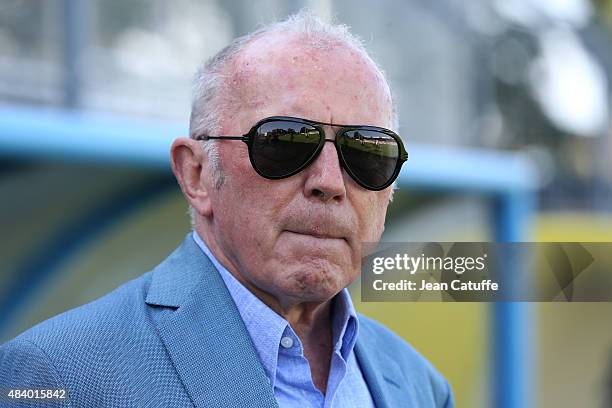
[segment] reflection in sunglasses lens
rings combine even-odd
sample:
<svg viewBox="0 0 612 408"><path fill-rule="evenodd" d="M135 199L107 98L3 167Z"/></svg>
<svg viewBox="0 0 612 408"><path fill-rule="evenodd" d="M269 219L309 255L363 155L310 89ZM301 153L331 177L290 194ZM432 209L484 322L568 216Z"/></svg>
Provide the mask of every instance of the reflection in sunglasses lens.
<svg viewBox="0 0 612 408"><path fill-rule="evenodd" d="M359 129L347 131L342 134L338 144L342 155L347 166L354 176L363 183L373 188L379 188L387 184L394 174L399 160L399 146L396 140L391 136L379 131Z"/></svg>
<svg viewBox="0 0 612 408"><path fill-rule="evenodd" d="M259 171L269 177L282 177L294 172L306 163L316 151L322 137L317 129L309 125L301 123L288 121L270 121L260 125L252 142L252 157L254 164Z"/></svg>

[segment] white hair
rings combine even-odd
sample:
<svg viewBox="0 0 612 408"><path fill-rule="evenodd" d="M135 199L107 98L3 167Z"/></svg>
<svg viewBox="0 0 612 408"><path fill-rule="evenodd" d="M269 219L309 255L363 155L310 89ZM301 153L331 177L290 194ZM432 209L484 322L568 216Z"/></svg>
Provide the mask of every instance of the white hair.
<svg viewBox="0 0 612 408"><path fill-rule="evenodd" d="M326 23L307 10L303 10L298 13L290 16L285 20L266 25L253 32L234 40L227 46L200 66L193 80L190 122L189 132L191 139L203 134L210 135L219 135L222 115L230 113L231 108L230 99L231 89L226 88L226 79L230 74L231 65L249 44L257 38L274 33L285 33L308 37L312 47L328 48L332 45L349 48L356 51L365 59L371 62L378 71L382 79L387 83L384 72L369 55L360 39L351 33L346 25L340 24ZM219 189L224 184L224 174L219 158L218 146L215 140L201 142L207 157L215 188ZM392 108L391 126L395 131L398 127L398 118L395 104L391 98ZM193 228L195 221L195 210L189 205L189 214ZM394 182L391 193L390 200L396 187Z"/></svg>

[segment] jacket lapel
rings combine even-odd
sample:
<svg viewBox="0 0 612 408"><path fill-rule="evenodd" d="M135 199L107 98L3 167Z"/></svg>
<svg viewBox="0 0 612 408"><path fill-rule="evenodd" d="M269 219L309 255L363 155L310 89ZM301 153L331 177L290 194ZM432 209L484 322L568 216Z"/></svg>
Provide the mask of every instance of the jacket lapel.
<svg viewBox="0 0 612 408"><path fill-rule="evenodd" d="M360 319L359 332L355 346L355 352L360 368L376 407L383 408L400 406L405 407L417 407L417 402L413 399L415 383L404 374L393 355L393 350L384 344L379 344L379 336L364 319Z"/></svg>
<svg viewBox="0 0 612 408"><path fill-rule="evenodd" d="M152 306L162 306L152 314L159 334L178 373L188 393L196 407L240 407L245 406L278 407L270 384L239 313L222 279L207 257L188 234L182 245L153 271L151 284L145 302Z"/></svg>

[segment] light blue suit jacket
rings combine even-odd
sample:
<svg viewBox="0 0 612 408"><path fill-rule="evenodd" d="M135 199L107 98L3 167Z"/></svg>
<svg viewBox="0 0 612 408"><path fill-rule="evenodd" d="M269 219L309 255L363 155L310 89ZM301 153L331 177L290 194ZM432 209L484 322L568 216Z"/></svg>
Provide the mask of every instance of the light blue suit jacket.
<svg viewBox="0 0 612 408"><path fill-rule="evenodd" d="M273 392L237 309L221 277L189 234L180 247L153 270L123 285L100 299L47 320L0 347L0 390L5 396L8 389L66 389L68 398L64 401L19 403L0 396L0 406L91 407L277 407ZM380 324L360 315L360 325L355 350L360 367L377 407L454 407L449 385L433 367L408 344Z"/></svg>

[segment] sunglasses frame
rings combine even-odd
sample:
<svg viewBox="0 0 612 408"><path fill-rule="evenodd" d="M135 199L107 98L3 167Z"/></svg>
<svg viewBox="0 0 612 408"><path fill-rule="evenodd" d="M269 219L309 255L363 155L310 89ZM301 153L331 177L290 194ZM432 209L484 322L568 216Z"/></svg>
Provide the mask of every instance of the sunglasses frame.
<svg viewBox="0 0 612 408"><path fill-rule="evenodd" d="M261 176L267 179L276 180L290 177L300 172L314 162L324 147L325 142L333 142L336 149L341 166L357 184L366 189L373 191L379 191L384 189L391 185L396 179L404 162L408 159L408 154L399 135L388 129L376 126L358 125L346 125L322 122L301 118L285 116L271 116L263 119L259 121L245 134L241 136L213 136L202 134L194 136L194 139L204 141L213 139L226 140L240 140L247 144L250 162L254 170ZM258 131L259 127L266 123L279 121L290 122L311 126L317 130L322 136L317 147L310 157L300 166L295 170L279 176L272 176L264 174L259 170L255 164L253 157L253 144ZM399 150L399 154L393 174L387 182L381 186L373 187L360 180L350 168L347 163L339 143L341 135L347 132L357 130L366 130L379 132L389 136L397 142ZM327 139L323 126L339 127L340 128L334 135L334 139Z"/></svg>

